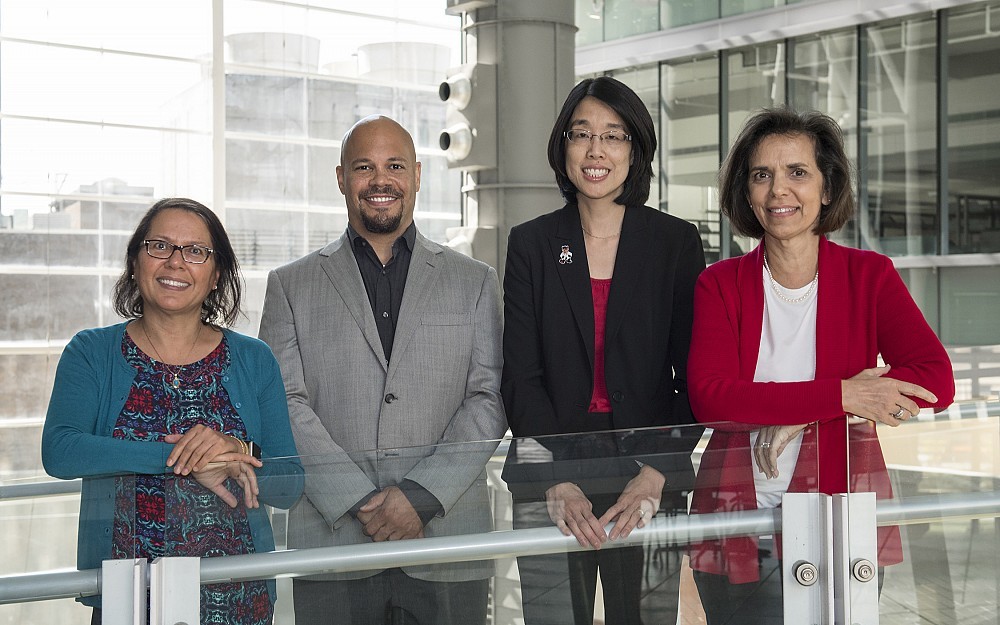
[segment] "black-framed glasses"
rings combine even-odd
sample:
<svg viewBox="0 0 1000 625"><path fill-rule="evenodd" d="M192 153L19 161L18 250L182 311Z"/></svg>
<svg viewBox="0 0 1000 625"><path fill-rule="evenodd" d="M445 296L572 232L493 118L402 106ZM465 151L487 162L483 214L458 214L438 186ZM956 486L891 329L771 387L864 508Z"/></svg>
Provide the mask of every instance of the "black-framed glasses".
<svg viewBox="0 0 1000 625"><path fill-rule="evenodd" d="M583 129L571 129L563 133L566 138L572 143L578 145L589 145L595 136L607 147L625 147L631 140L631 135L621 130L610 130L599 134Z"/></svg>
<svg viewBox="0 0 1000 625"><path fill-rule="evenodd" d="M192 264L202 264L206 262L214 251L214 249L204 246L195 244L183 245L176 245L166 241L160 240L143 240L147 254L151 257L159 259L169 259L175 251L180 250L183 261Z"/></svg>

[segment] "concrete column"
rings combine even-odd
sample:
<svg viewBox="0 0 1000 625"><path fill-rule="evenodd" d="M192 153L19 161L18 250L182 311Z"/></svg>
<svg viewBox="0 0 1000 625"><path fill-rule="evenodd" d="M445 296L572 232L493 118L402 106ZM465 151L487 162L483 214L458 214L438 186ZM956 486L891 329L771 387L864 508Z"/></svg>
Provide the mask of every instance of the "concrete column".
<svg viewBox="0 0 1000 625"><path fill-rule="evenodd" d="M575 83L575 32L573 0L507 0L462 2L451 0L448 11L464 10L464 63L485 63L495 65L497 70L497 168L464 174L463 201L468 227L463 229L472 243L472 255L494 266L502 275L508 234L511 227L538 215L557 209L563 204L547 159L547 141L555 118L569 91Z"/></svg>

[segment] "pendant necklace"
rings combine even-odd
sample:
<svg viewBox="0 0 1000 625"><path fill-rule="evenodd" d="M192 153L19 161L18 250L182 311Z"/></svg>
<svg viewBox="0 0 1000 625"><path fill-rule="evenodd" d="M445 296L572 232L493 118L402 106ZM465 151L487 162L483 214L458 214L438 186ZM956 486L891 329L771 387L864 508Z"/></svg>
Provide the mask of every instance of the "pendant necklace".
<svg viewBox="0 0 1000 625"><path fill-rule="evenodd" d="M601 236L590 233L586 228L582 228L584 233L592 238L597 239L611 239L620 236L620 231L612 234L608 235Z"/></svg>
<svg viewBox="0 0 1000 625"><path fill-rule="evenodd" d="M177 365L175 370L163 360L145 328L145 323L143 319L141 327L144 335L154 352L157 358L166 370L173 377L169 384L175 389L179 389L181 385L182 381L179 374L183 369L185 365ZM199 329L193 342L187 353L187 357L189 358L200 337L201 331L204 325L199 322Z"/></svg>

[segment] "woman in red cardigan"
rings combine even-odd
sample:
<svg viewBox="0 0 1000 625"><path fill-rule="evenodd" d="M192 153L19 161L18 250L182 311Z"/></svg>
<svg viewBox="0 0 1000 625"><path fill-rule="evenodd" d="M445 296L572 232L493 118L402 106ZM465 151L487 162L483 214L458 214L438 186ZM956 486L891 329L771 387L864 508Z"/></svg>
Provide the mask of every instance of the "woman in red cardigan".
<svg viewBox="0 0 1000 625"><path fill-rule="evenodd" d="M889 259L877 253L841 247L824 236L841 228L854 213L850 162L844 150L841 130L832 118L815 112L799 114L787 109L766 109L750 117L720 171L720 207L735 233L762 240L751 253L714 264L701 274L695 292L695 317L688 369L688 390L695 417L715 430L701 461L691 513L731 512L778 506L783 492L875 492L879 499L893 495L874 425L897 426L925 407L944 408L954 396L953 371L947 353L923 317ZM691 563L709 623L770 623L780 616L780 568L762 574L756 537L737 537L693 545ZM901 545L897 528L879 528L879 567L901 562ZM759 579L776 584L770 591L760 588Z"/></svg>

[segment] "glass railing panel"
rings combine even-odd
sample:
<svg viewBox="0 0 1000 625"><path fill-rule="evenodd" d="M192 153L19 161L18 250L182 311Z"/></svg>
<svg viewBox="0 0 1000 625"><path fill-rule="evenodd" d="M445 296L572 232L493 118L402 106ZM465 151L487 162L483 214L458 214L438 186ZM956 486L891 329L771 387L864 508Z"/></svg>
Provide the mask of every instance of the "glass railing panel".
<svg viewBox="0 0 1000 625"><path fill-rule="evenodd" d="M202 561L202 583L212 585L196 599L221 611L273 609L278 625L310 622L310 610L330 610L325 603L310 604L310 582L379 579L390 585L419 579L425 582L476 581L485 590L450 605L485 614L492 623L570 622L575 608L600 619L625 610L637 612L644 622L698 623L704 616L704 604L716 605L718 597L703 597L693 569L724 581L728 592L750 594L769 583L765 609L781 613L779 549L774 543L775 511L758 510L752 442L761 429L731 423L713 427L659 428L376 450L346 451L326 457L267 459L256 472L259 508L247 507L239 481L226 474L220 481L206 484L206 476L159 476L163 505L162 552L168 555L220 556ZM621 515L610 515L594 531L615 533L615 523L624 518L646 527L601 543L599 551L563 534L570 497L549 490L560 484L573 484L586 497L592 516L600 521L606 510L622 501ZM798 433L797 455L789 467L779 463L778 478L791 478L770 495L775 503L785 489L815 492L819 481L815 426ZM109 515L99 529L115 531L115 511L136 521L150 504L137 494L135 508L127 512L102 502ZM403 583L404 597L425 596L427 585ZM395 488L416 505L415 511L396 498ZM737 597L733 603L739 610L757 609ZM138 480L134 492L145 494L150 485ZM76 611L61 623L90 612L74 605ZM228 506L219 483L237 504ZM256 555L271 548L272 539L280 553ZM243 585L244 580L275 580L261 584ZM367 593L364 604L378 603L374 594ZM222 556L250 549L254 555Z"/></svg>
<svg viewBox="0 0 1000 625"><path fill-rule="evenodd" d="M861 451L864 441L851 437L849 454L852 492L886 491L877 501L876 511L880 543L878 621L884 625L899 625L911 623L994 623L1000 602L1000 569L997 565L1000 551L1000 401L995 399L957 402L939 414L926 410L898 426L863 426L877 433L882 459ZM858 586L854 586L851 599L858 601Z"/></svg>
<svg viewBox="0 0 1000 625"><path fill-rule="evenodd" d="M621 534L639 525L651 527L654 519L664 523L686 517L695 477L692 455L703 434L702 426L638 429L513 439L501 474L511 497L513 529L554 528L573 538L562 552L518 556L516 564L524 623L590 622L611 613L632 615L628 622L675 623L687 550L683 542L674 537L648 536L637 542ZM694 604L698 601L688 588Z"/></svg>
<svg viewBox="0 0 1000 625"><path fill-rule="evenodd" d="M737 423L707 424L704 438L694 456L698 476L691 499L691 517L706 519L715 514L721 522L720 536L699 543L691 536L690 565L699 602L692 609L682 586L682 623L698 623L708 616L708 622L780 622L783 616L781 535L767 529L780 521L782 496L786 493L817 493L823 480L820 444L824 434L816 423L803 426L760 426Z"/></svg>
<svg viewBox="0 0 1000 625"><path fill-rule="evenodd" d="M98 555L116 549L116 557L131 558L134 547L123 522L135 514L134 475L96 476L81 480L52 480L39 472L37 476L19 477L13 480L0 474L0 534L3 538L3 555L0 559L0 576L15 576L50 571L69 571L79 568L98 568L102 558ZM95 605L96 597L87 597L78 602L71 598L0 605L0 623L90 623L92 611L89 606Z"/></svg>

